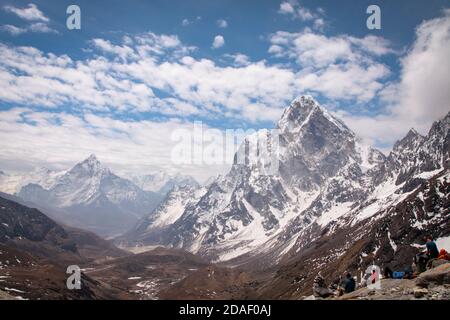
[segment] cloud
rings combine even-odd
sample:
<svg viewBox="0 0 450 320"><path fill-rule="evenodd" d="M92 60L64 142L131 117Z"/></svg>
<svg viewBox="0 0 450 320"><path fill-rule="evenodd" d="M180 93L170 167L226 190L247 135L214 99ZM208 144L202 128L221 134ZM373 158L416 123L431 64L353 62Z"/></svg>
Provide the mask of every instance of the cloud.
<svg viewBox="0 0 450 320"><path fill-rule="evenodd" d="M7 12L12 13L25 20L31 23L27 26L23 27L19 27L12 25L4 25L0 26L0 30L7 32L14 36L17 36L27 32L42 33L59 33L48 25L50 21L37 7L37 6L31 3L27 8L18 8L11 6L4 6L3 9Z"/></svg>
<svg viewBox="0 0 450 320"><path fill-rule="evenodd" d="M38 22L39 23L32 23L28 28L31 32L44 33L58 33L57 31L49 27L46 23L42 23Z"/></svg>
<svg viewBox="0 0 450 320"><path fill-rule="evenodd" d="M4 6L4 10L8 12L12 13L25 20L30 21L36 21L49 22L49 18L48 18L44 15L42 11L40 11L36 5L32 3L31 3L25 8L18 8L10 5Z"/></svg>
<svg viewBox="0 0 450 320"><path fill-rule="evenodd" d="M217 26L220 28L226 28L228 27L228 23L227 21L223 19L219 19L218 21L217 19Z"/></svg>
<svg viewBox="0 0 450 320"><path fill-rule="evenodd" d="M234 66L245 66L250 64L251 63L250 58L246 55L241 53L238 53L234 54L226 54L223 56L232 60L234 64Z"/></svg>
<svg viewBox="0 0 450 320"><path fill-rule="evenodd" d="M280 12L282 14L294 14L295 12L294 8L292 4L288 2L282 2L280 5L279 13Z"/></svg>
<svg viewBox="0 0 450 320"><path fill-rule="evenodd" d="M175 120L171 120L162 122L145 120L141 121L128 121L116 119L106 116L100 116L87 112L80 115L40 111L35 111L25 108L12 108L14 109L0 111L0 146L2 150L0 157L0 162L4 171L28 171L38 166L51 166L51 169L66 169L93 153L115 171L121 173L130 172L144 174L158 170L187 172L202 181L206 179L214 172L225 172L231 163L232 159L224 159L228 162L216 165L208 165L204 163L178 164L173 161L172 152L181 142L176 139L174 133L182 131L188 134L193 132L194 128L192 123ZM206 142L200 142L203 148L211 144ZM203 125L205 131L213 128Z"/></svg>
<svg viewBox="0 0 450 320"><path fill-rule="evenodd" d="M327 36L315 33L307 29L305 32L294 33L279 31L270 36L271 45L268 52L279 58L287 58L295 61L299 69L296 85L304 90L320 93L331 99L355 100L361 103L371 101L384 87L384 81L390 73L388 67L376 60L379 57L393 52L388 41L380 37L370 35L363 38L358 38L346 35L334 36Z"/></svg>
<svg viewBox="0 0 450 320"><path fill-rule="evenodd" d="M221 35L217 35L217 37L216 35L212 44L212 48L216 49L221 47L224 46L225 42L224 37Z"/></svg>
<svg viewBox="0 0 450 320"><path fill-rule="evenodd" d="M16 47L0 43L0 87L0 100L7 103L26 106L54 109L69 106L73 110L117 113L126 115L144 113L152 113L160 116L182 118L192 116L209 121L220 118L233 122L249 122L276 121L280 110L296 96L305 92L320 93L325 97L347 101L368 102L384 89L383 80L389 73L389 68L373 60L388 50L372 46L368 49L363 46L364 39L358 38L325 37L321 35L312 34L278 32L271 37L272 46L270 52L284 59L292 60L300 65L282 64L270 64L266 61L251 61L249 57L240 53L223 55L226 59L219 62L197 56L196 48L185 44L175 35L161 35L150 33L127 35L115 42L100 38L90 41L90 52L84 59L74 60L68 56L45 53L33 47ZM248 111L264 109L264 115L256 115ZM272 50L275 45L280 49L276 53Z"/></svg>
<svg viewBox="0 0 450 320"><path fill-rule="evenodd" d="M164 116L181 118L194 115L204 119L214 119L219 117L229 119L241 119L251 115L244 109L251 103L258 103L272 109L280 109L297 93L294 87L295 74L287 69L268 65L264 62L250 62L247 56L241 54L233 56L233 65L219 66L214 61L203 58L195 58L189 55L195 48L183 45L176 36L160 35L150 33L123 37L121 44L98 38L91 41L92 56L83 60L73 60L67 55L46 54L34 47L17 47L0 44L0 85L4 88L0 92L0 101L12 104L53 109L69 106L73 110L123 113L128 114L149 112ZM155 94L156 90L163 93L162 97Z"/></svg>
<svg viewBox="0 0 450 320"><path fill-rule="evenodd" d="M27 32L27 29L23 28L17 27L16 26L7 24L8 25L4 25L0 26L0 30L6 32L7 32L14 36L17 36L26 32Z"/></svg>
<svg viewBox="0 0 450 320"><path fill-rule="evenodd" d="M393 82L380 93L383 102L387 104L384 112L376 116L358 116L343 112L341 114L345 121L362 136L370 140L375 141L383 145L390 145L405 135L409 129L413 127L421 133L426 134L432 123L437 119L444 117L450 110L450 79L449 75L450 65L450 15L450 10L446 10L441 17L425 21L416 28L416 39L406 54L401 60L401 72L398 82Z"/></svg>
<svg viewBox="0 0 450 320"><path fill-rule="evenodd" d="M45 23L38 22L36 23L32 23L28 26L24 27L19 27L12 25L4 25L0 26L0 31L2 31L7 32L13 36L18 36L22 34L30 32L37 33L52 33L56 34L60 33L56 30L50 27Z"/></svg>
<svg viewBox="0 0 450 320"><path fill-rule="evenodd" d="M300 5L299 1L295 0L288 0L290 1L285 1L280 4L279 13L285 15L287 15L294 19L298 19L304 22L312 23L313 27L318 30L322 30L325 25L325 19L324 21L325 11L321 8L317 8L314 10L309 9L304 6Z"/></svg>
<svg viewBox="0 0 450 320"><path fill-rule="evenodd" d="M181 21L181 25L184 27L190 26L191 25L202 20L201 16L197 16L196 18L191 20L192 19L185 18Z"/></svg>

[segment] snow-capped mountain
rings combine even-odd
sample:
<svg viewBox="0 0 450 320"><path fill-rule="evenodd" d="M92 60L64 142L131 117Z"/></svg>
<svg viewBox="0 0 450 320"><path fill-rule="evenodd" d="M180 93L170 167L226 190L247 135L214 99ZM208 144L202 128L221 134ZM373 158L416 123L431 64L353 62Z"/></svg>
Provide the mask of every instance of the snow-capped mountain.
<svg viewBox="0 0 450 320"><path fill-rule="evenodd" d="M170 191L168 193L158 207L150 214L146 216L138 222L134 228L122 236L116 239L119 244L127 246L128 239L133 239L133 245L147 243L159 243L167 229L178 220L183 213L185 209L196 204L199 199L203 196L206 191L206 188L197 186L187 185L176 186Z"/></svg>
<svg viewBox="0 0 450 320"><path fill-rule="evenodd" d="M93 155L66 171L56 172L45 169L34 170L29 176L11 176L3 189L10 191L26 201L31 202L53 213L53 217L67 224L88 229L104 236L110 236L126 231L142 217L152 211L159 203L161 196L155 193L142 190L131 181L115 175L111 170L100 163L95 156Z"/></svg>
<svg viewBox="0 0 450 320"><path fill-rule="evenodd" d="M0 191L10 194L15 194L19 192L22 187L28 184L33 183L38 184L46 188L52 185L57 178L65 173L65 171L52 171L44 167L39 167L34 170L26 174L10 174L3 172L0 175Z"/></svg>
<svg viewBox="0 0 450 320"><path fill-rule="evenodd" d="M159 192L157 193L165 194L175 187L178 186L189 186L198 187L199 185L197 181L192 177L187 175L183 175L178 173L173 175L167 173L163 171L159 171L153 174L141 175L132 175L129 180L133 181L137 186L146 191Z"/></svg>
<svg viewBox="0 0 450 320"><path fill-rule="evenodd" d="M265 261L277 262L289 252L295 252L326 232L333 232L339 226L353 224L372 217L378 212L403 200L423 181L448 167L449 147L449 116L435 123L427 136L423 138L413 130L397 144L387 158L380 151L365 145L347 126L324 109L311 96L302 96L291 103L278 122L279 145L277 158L278 170L275 174L268 175L261 171L261 163L252 161L248 146L257 141L270 138L271 132L261 131L245 139L235 158L244 155L245 161L235 161L229 173L219 177L204 190L199 198L191 199L188 206L178 206L175 214L171 211L171 217L179 217L171 224L165 226L165 231L155 239L150 231L153 212L138 228L127 241L138 245L157 244L182 248L209 258L222 261L267 255L273 258Z"/></svg>

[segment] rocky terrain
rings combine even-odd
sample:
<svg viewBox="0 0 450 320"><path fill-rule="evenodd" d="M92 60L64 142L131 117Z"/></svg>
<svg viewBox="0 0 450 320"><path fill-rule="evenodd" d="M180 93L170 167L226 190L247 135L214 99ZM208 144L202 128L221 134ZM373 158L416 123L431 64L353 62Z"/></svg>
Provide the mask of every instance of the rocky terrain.
<svg viewBox="0 0 450 320"><path fill-rule="evenodd" d="M123 290L114 288L109 285L82 274L82 290L68 290L66 286L67 277L66 270L68 265L84 265L100 259L106 260L129 255L129 254L115 247L110 243L89 232L64 227L56 223L38 210L26 207L18 203L0 197L0 290L12 296L24 299L100 299L123 298L127 296Z"/></svg>
<svg viewBox="0 0 450 320"><path fill-rule="evenodd" d="M359 289L352 293L346 294L338 298L340 300L414 300L450 300L450 262L420 274L416 279L411 280L407 279L381 279L381 288L378 290L370 289L366 287Z"/></svg>

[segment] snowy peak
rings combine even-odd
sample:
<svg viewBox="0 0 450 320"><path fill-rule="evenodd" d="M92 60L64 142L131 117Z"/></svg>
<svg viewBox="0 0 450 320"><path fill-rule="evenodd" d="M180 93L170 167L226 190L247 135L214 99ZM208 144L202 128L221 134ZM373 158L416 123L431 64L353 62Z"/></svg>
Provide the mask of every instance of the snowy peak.
<svg viewBox="0 0 450 320"><path fill-rule="evenodd" d="M69 172L70 173L78 175L85 175L91 177L97 175L101 173L111 173L109 169L102 165L95 155L91 154L88 158L81 162L75 165Z"/></svg>
<svg viewBox="0 0 450 320"><path fill-rule="evenodd" d="M398 141L394 144L393 151L397 151L401 152L402 150L409 149L413 149L422 143L424 139L424 137L419 134L414 128L411 128L405 137Z"/></svg>
<svg viewBox="0 0 450 320"><path fill-rule="evenodd" d="M284 112L278 123L278 128L283 132L298 132L310 122L313 121L317 121L326 120L330 126L333 126L342 131L345 131L351 133L351 130L341 121L330 114L327 110L320 106L318 102L312 97L308 95L303 95L293 100L289 107Z"/></svg>

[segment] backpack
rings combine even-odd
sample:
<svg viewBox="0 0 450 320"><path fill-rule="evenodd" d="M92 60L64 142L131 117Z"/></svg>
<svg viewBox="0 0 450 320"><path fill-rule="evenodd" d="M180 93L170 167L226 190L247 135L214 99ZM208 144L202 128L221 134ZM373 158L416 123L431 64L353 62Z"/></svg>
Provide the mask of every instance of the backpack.
<svg viewBox="0 0 450 320"><path fill-rule="evenodd" d="M394 271L393 274L393 278L396 279L403 279L405 274L405 272L398 271Z"/></svg>

